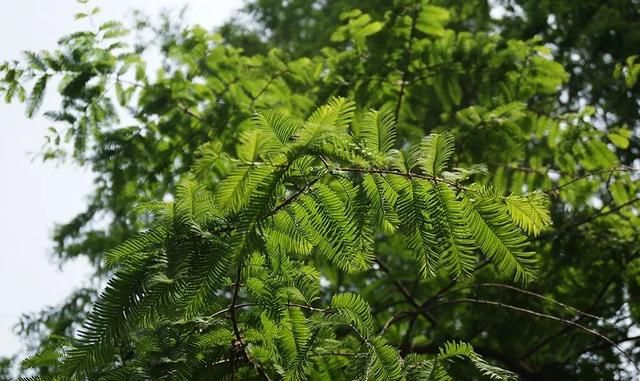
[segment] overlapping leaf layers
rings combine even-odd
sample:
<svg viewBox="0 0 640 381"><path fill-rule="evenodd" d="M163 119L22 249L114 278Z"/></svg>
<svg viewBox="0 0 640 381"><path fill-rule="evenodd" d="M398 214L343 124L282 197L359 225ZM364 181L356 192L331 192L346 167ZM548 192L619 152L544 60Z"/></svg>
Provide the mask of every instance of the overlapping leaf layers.
<svg viewBox="0 0 640 381"><path fill-rule="evenodd" d="M525 283L534 277L535 255L527 250L525 232L536 233L550 222L543 199L539 195L505 196L490 188L469 182L475 171L450 167L455 143L449 134L432 134L416 144L397 149L395 123L390 112L372 111L356 114L353 102L337 97L300 123L275 112L259 113L253 119L253 126L242 134L235 157L224 153L215 141L205 146L194 170L202 184L191 177L181 182L174 201L142 206L156 217L154 226L108 253L105 263L115 271L72 347L59 352L63 376L94 379L162 379L193 380L214 378L311 380L448 380L447 365L452 358L466 357L484 374L493 379L510 379L512 374L488 364L465 343L449 342L436 356L402 355L382 334L388 325L374 319L367 301L352 291L335 292L322 285L323 267L336 267L345 273L367 272L377 263L374 241L400 235L413 255L416 273L427 278L442 268L458 279L468 276L485 259L494 262L502 274ZM122 342L134 344L123 348Z"/></svg>
<svg viewBox="0 0 640 381"><path fill-rule="evenodd" d="M257 303L247 273L252 253L262 253L268 286L279 277L301 270L290 262L296 258L321 273L319 299L309 303L315 309L331 308L331 296L350 291L369 301L374 330L401 353L407 374L425 374L409 364L409 353L436 356L442 344L453 339L471 342L478 353L528 379L636 379L616 344L637 342L636 327L639 320L638 183L632 165L638 135L602 103L583 108L583 86L568 100L576 114L567 114L556 97L569 75L553 57L557 49L538 40L509 39L503 22L482 26L487 1L367 1L361 11L348 9L359 2L326 2L334 11L326 12L316 0L280 2L259 1L268 16L288 27L284 32L256 30L266 43L257 51L248 36L211 33L202 28L140 22L143 35L153 29L150 40L131 40L137 29L127 30L122 23L107 21L61 39L58 50L26 53L25 60L0 63L0 91L5 99L25 101L28 114L35 115L45 96L59 81L60 107L45 113L53 122L44 151L45 159L67 156L95 171L95 188L84 211L54 231L55 253L61 260L82 256L99 265L109 249L170 216L160 206L152 219L134 207L142 201L165 199L192 168L196 182L216 196L211 221L195 224L232 248L229 278L200 310L171 300L199 300L198 292L181 283L157 298L171 305L174 316L131 311L113 328L111 362L82 369L92 378L134 377L119 367L142 369L139 378L173 378L172 368L191 360L184 341L218 327L204 318L218 312L221 323L228 322L238 263L244 268L235 304ZM397 122L397 146L380 144L357 152L347 141L365 142L367 118L390 124L391 117L358 115L351 131L336 143L316 144L305 168L292 149L303 144L302 120L334 96L352 97L361 109L390 109ZM62 305L22 318L20 332L44 353L25 362L43 376L58 372L59 349L67 346L94 299L94 291L81 289ZM455 136L454 167L429 180L428 164L407 146L436 131ZM277 228L287 213L315 210L320 202L343 208L340 215L307 213L295 226L301 231L318 230L315 236L304 236L304 247L288 249L265 237L284 235ZM276 145L248 121L255 111L275 109L295 120L290 141ZM526 280L532 271L511 225L512 221L537 238L532 246L538 252L539 278L527 289L496 283L496 270ZM236 377L251 378L243 351L223 345L219 354L204 353L197 360L236 370ZM260 329L258 305L233 308L247 351L259 351L248 328ZM331 379L363 376L344 372L341 366L366 357L360 348L340 357L312 352L314 361L327 357L336 362ZM174 268L165 278L141 274L161 285L191 270L172 254L166 265L154 263L151 269ZM551 195L554 228L539 232L546 219L541 195L513 196L540 188ZM618 69L619 80L635 92L632 58ZM288 362L280 358L281 369L268 361L259 362L271 378L281 378ZM453 377L477 379L464 361L448 368ZM159 252L176 236L173 224L157 237ZM96 265L98 278L115 269L137 268L130 259L110 269ZM164 64L157 71L144 52L158 48ZM233 178L244 183L237 196L221 197L229 186ZM461 283L452 282L446 271L461 275L473 270L473 276ZM325 319L325 311L302 310L305 316ZM356 335L343 325L334 332L340 338ZM238 140L258 148L235 153ZM597 82L612 83L611 70L601 73ZM92 5L77 18L97 17ZM579 20L615 20L603 6L604 17ZM271 215L267 215L301 189L301 193ZM610 103L623 105L607 92L600 95ZM484 169L472 163L487 163L487 177L476 176ZM442 136L429 144L439 147L450 138ZM460 211L442 206L452 197ZM518 265L511 265L508 253L518 253ZM573 18L555 17L579 29ZM245 252L234 246L243 239L248 241ZM535 24L548 18L523 16ZM496 231L488 232L483 225L490 220ZM424 278L438 264L438 276ZM277 328L282 317L268 316ZM434 252L426 251L429 242L437 242ZM588 7L572 6L581 16ZM504 189L509 198L485 185ZM584 78L598 70L585 67ZM235 334L220 341L233 344ZM306 41L295 44L294 32ZM610 67L622 56L613 53ZM370 236L374 242L349 238ZM402 147L405 155L387 151ZM352 256L369 250L374 256ZM333 241L318 238L331 232ZM619 32L626 25L612 21ZM574 65L592 65L586 58ZM484 264L492 256L497 266ZM597 27L609 37L611 29ZM555 301L569 301L576 309ZM272 195L264 201L260 192Z"/></svg>

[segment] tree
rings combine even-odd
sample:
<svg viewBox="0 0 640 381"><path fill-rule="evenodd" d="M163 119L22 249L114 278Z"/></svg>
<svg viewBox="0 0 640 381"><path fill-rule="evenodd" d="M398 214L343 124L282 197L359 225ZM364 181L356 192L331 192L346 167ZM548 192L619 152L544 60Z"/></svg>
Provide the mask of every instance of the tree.
<svg viewBox="0 0 640 381"><path fill-rule="evenodd" d="M551 53L565 68L570 78L563 87L565 93L559 101L559 107L563 110L579 111L582 101L602 109L601 122L612 128L624 125L632 127L637 126L638 115L635 101L638 97L637 86L628 86L622 81L611 81L617 68L628 58L638 54L635 48L640 38L637 33L640 17L640 8L634 1L628 0L582 2L580 6L566 2L517 0L489 2L483 0L463 2L440 0L435 4L450 8L452 18L449 24L460 30L473 32L497 30L505 37L526 40L537 36L552 47ZM384 2L374 1L332 1L300 0L283 2L268 0L254 0L247 3L245 12L252 16L259 27L252 30L231 20L221 31L229 41L234 41L253 51L264 51L272 47L282 48L294 55L306 54L332 44L331 37L333 30L340 26L339 14L347 8L358 8L380 19L387 9ZM253 33L259 35L266 30L269 38L262 41L262 46L245 43L238 37ZM633 152L638 155L636 146Z"/></svg>
<svg viewBox="0 0 640 381"><path fill-rule="evenodd" d="M638 290L637 189L627 151L634 134L622 125L605 129L593 126L602 108L567 109L558 102L558 93L569 77L538 39L506 39L490 31L488 18L465 19L474 5L445 8L422 2L398 1L362 11L338 8L342 24L321 28L330 31L330 47L303 52L269 49L281 41L262 41L231 25L222 36L165 22L153 34L165 58L155 78L146 72L143 52L147 40L127 47L128 31L115 21L62 39L59 52L27 53L25 61L2 66L4 98L24 97L30 116L37 111L49 78L61 77L62 108L45 114L58 122L43 156L49 160L69 153L73 159L91 166L97 175L96 192L86 212L56 231L57 253L62 259L85 254L100 264L99 275L112 279L86 318L87 303L70 303L22 322L42 353L24 362L44 377L89 374L91 378L190 378L204 369L246 377L351 379L350 371L376 379L431 376L476 378L463 363L450 364L447 358L465 355L483 372L507 379L512 374L488 364L496 364L526 379L631 379L638 353L623 346L635 341ZM91 221L106 212L112 217L108 229L90 229ZM632 59L620 65L620 75L628 79L635 70ZM136 126L121 127L118 120L127 113ZM86 322L78 337L71 339L80 321ZM92 299L89 289L71 297ZM554 227L548 227L547 209L551 212ZM287 50L297 50L294 35ZM173 203L157 202L175 194ZM232 44L246 44L248 54ZM503 283L506 275L518 283ZM523 232L534 238L527 245Z"/></svg>

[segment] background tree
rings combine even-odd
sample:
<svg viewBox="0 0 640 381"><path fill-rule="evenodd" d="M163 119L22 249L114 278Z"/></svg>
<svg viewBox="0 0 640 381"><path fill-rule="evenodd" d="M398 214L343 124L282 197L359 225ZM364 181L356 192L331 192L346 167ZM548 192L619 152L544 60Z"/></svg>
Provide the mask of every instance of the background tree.
<svg viewBox="0 0 640 381"><path fill-rule="evenodd" d="M157 28L141 19L137 30L152 30L152 39L141 34L134 46L125 27L112 21L62 39L59 52L28 53L24 62L8 62L2 68L5 99L24 98L29 116L36 112L50 78L61 77L62 109L45 113L58 123L43 156L49 160L67 154L96 171L96 190L86 212L57 229L55 238L60 259L87 254L103 276L110 270L100 266L105 252L151 223L135 206L145 200L159 200L177 192L178 180L191 171L213 191L219 182L204 163L224 152L234 157L238 141L246 142L254 112L275 109L299 123L334 96L350 96L361 110L381 109L397 120L398 147L417 142L432 131L455 135L454 166L466 170L456 176L496 186L511 195L541 190L550 195L553 227L542 232L530 200L507 204L511 214L535 240L532 247L538 254L537 280L526 288L502 283L495 266L480 262L470 278L453 282L447 270L426 278L418 277L412 259L416 249L405 245L407 233L387 235L373 244L377 260L370 270L348 275L334 266L314 262L323 271L323 292L353 291L370 303L377 326L396 316L383 336L405 356L409 353L435 353L447 340L458 339L473 344L476 352L527 379L631 379L637 350L623 345L638 342L634 334L638 316L637 300L639 289L637 193L633 167L638 135L632 132L637 123L635 66L630 54L637 5L612 2L593 8L617 17L589 32L594 38L575 38L596 21L586 20L577 5L511 3L501 21L487 16L492 8L482 2L432 4L409 1L357 4L297 2L251 2L248 7L264 34L233 23L223 28L220 35L164 22ZM84 318L94 291L81 290L64 306L43 312L23 321L24 332L41 349L65 344ZM146 71L143 52L152 40L160 47L165 62L155 75ZM607 27L615 31L627 22L628 40L605 40ZM57 364L31 361L42 375L57 371ZM107 216L107 229L91 228L92 222ZM127 359L128 347L142 344L123 340L121 358ZM575 55L603 58L568 63ZM568 74L552 57L571 69ZM359 4L363 11L346 11ZM619 343L631 358L620 354Z"/></svg>

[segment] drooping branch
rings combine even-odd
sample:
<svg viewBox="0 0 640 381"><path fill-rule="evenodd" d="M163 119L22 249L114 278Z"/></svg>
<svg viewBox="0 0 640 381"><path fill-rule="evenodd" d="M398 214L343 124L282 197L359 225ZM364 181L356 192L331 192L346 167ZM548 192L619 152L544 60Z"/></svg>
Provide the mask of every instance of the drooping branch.
<svg viewBox="0 0 640 381"><path fill-rule="evenodd" d="M612 340L606 336L594 330L574 321L543 313L520 307L496 301L470 298L459 298L441 302L431 307L432 310L441 307L463 303L469 303L494 306L506 309L523 313L545 319L551 320L577 328L587 333L597 337L612 346L632 364L636 370L640 372L640 368L632 357L617 344Z"/></svg>
<svg viewBox="0 0 640 381"><path fill-rule="evenodd" d="M423 316L426 319L434 326L436 326L437 322L433 316L426 310L421 308L420 304L402 284L398 280L394 278L393 281L394 285L401 293L405 299L412 307L416 309L416 312ZM375 261L380 267L387 275L392 276L389 269L381 260L377 259ZM382 332L387 328L383 327Z"/></svg>
<svg viewBox="0 0 640 381"><path fill-rule="evenodd" d="M272 381L271 380L267 373L260 364L252 360L248 352L243 338L239 328L236 313L237 306L236 305L238 299L239 291L241 287L242 264L241 260L239 260L235 282L230 307L227 309L229 314L231 323L235 338L234 346L239 346L243 354L244 359L254 366L254 368L258 374L268 381Z"/></svg>
<svg viewBox="0 0 640 381"><path fill-rule="evenodd" d="M534 297L559 306L565 309L575 313L579 316L589 317L598 321L602 321L605 319L585 311L580 310L574 307L538 293L507 284L491 283L477 283L471 285L459 287L448 292L440 295L442 297L468 289L481 288L499 288L511 290L516 292Z"/></svg>
<svg viewBox="0 0 640 381"><path fill-rule="evenodd" d="M638 171L637 169L624 166L619 167L588 172L587 172L568 181L564 183L555 186L551 188L542 191L551 194L556 193L560 190L577 182L595 176L603 174L607 175L611 175L618 172L628 172L633 173Z"/></svg>
<svg viewBox="0 0 640 381"><path fill-rule="evenodd" d="M616 213L627 207L632 205L640 201L640 197L636 197L627 201L623 203L610 208L606 210L601 209L594 213L584 218L571 223L567 224L545 234L542 234L532 239L536 240L540 240L549 238L553 237L557 237L564 232L575 229L581 226L589 223L595 220L606 216L612 214Z"/></svg>
<svg viewBox="0 0 640 381"><path fill-rule="evenodd" d="M536 343L530 348L526 351L520 356L521 359L525 359L529 357L538 351L542 348L554 338L567 332L573 327L568 325L557 331L548 335L543 338ZM610 286L616 279L617 275L615 275L610 277L608 281L603 285L588 309L590 311L594 309L608 290ZM579 321L580 317L576 320Z"/></svg>

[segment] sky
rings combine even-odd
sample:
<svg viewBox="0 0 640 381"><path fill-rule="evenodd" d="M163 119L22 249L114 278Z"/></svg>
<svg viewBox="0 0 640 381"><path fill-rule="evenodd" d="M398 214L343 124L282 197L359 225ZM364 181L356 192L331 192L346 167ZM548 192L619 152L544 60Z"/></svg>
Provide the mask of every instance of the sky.
<svg viewBox="0 0 640 381"><path fill-rule="evenodd" d="M52 234L55 223L64 223L83 210L92 187L92 175L90 171L68 163L43 162L35 156L44 142L44 135L51 122L41 117L26 119L23 105L0 102L0 213L0 357L11 355L22 348L20 342L11 330L22 313L38 311L46 306L60 304L72 290L84 285L91 270L86 261L80 260L66 264L61 268L51 260ZM75 21L73 15L86 8L74 0L20 0L5 2L0 13L0 62L20 57L23 50L54 49L59 37L85 27L82 21ZM124 21L129 20L133 9L139 9L152 16L167 8L179 9L187 3L186 21L209 28L220 24L242 6L242 0L91 0L90 4L102 8L97 21L113 19ZM56 107L57 99L50 93L42 108L44 110Z"/></svg>

